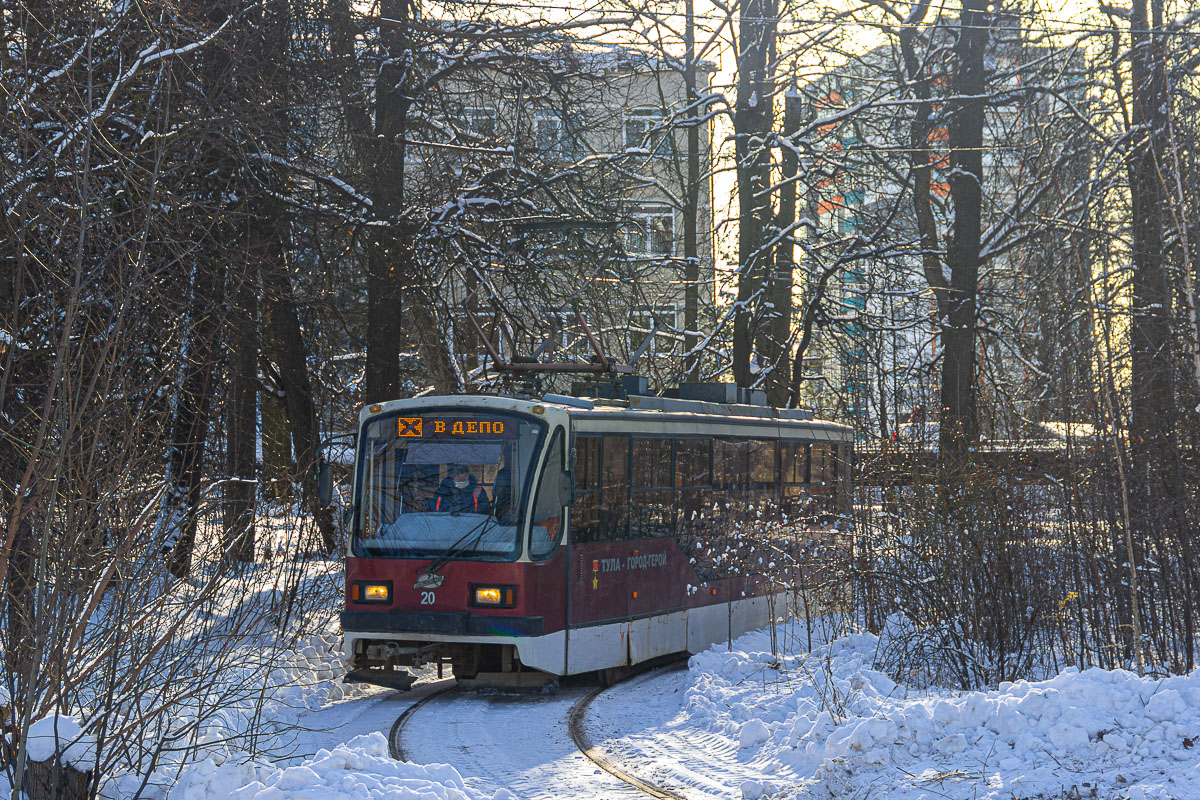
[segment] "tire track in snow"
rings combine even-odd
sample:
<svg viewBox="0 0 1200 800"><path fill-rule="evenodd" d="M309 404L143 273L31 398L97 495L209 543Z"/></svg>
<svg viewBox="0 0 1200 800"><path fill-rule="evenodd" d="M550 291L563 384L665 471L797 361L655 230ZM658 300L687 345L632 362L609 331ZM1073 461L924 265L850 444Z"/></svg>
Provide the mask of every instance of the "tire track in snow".
<svg viewBox="0 0 1200 800"><path fill-rule="evenodd" d="M405 757L421 763L447 763L456 768L470 786L488 795L502 788L510 791L520 800L635 800L644 800L645 795L630 785L601 770L581 754L570 736L567 719L571 708L588 693L586 688L567 688L548 695L460 693L439 697L408 716L398 735Z"/></svg>
<svg viewBox="0 0 1200 800"><path fill-rule="evenodd" d="M655 672L627 681L622 691L600 694L584 722L589 738L607 761L659 787L668 788L689 800L742 798L741 786L744 781L765 781L778 784L799 783L799 778L787 768L767 759L741 759L741 751L736 740L722 733L689 727L683 710L687 671L675 670L668 672Z"/></svg>
<svg viewBox="0 0 1200 800"><path fill-rule="evenodd" d="M390 740L394 755L420 763L449 763L471 787L489 795L506 788L521 800L628 800L652 797L686 800L741 799L741 784L748 780L787 784L800 781L789 770L765 759L742 760L738 741L722 733L688 727L683 707L686 671L659 669L626 681L607 691L574 686L546 694L447 692L448 686L416 701L395 722Z"/></svg>

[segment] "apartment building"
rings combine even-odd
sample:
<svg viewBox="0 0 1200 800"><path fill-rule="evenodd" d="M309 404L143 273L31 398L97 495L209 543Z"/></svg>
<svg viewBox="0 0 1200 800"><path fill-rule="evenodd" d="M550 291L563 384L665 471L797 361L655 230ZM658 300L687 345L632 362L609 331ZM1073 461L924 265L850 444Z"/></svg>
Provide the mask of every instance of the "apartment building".
<svg viewBox="0 0 1200 800"><path fill-rule="evenodd" d="M891 104L902 72L900 56L890 45L875 49L801 89L810 119L834 118L848 109L866 107L849 122L820 126L822 155L804 166L822 177L808 184L807 209L816 224L805 247L808 275L844 259L828 291L815 342L806 357L802 394L806 407L854 425L863 439L887 434L915 415L937 408L939 344L935 302L924 277L910 188L904 182L910 174L909 110ZM1052 336L1063 335L1062 324L1046 318L1043 286L1065 270L1065 236L1042 235L1021 242L1019 217L1048 209L1047 201L1032 199L1027 182L1041 159L1058 159L1056 168L1066 182L1087 174L1087 149L1073 150L1052 124L1066 100L1083 101L1083 88L1069 77L1079 63L1050 60L1047 50L1023 42L1017 22L1001 25L989 59L989 90L996 99L987 108L984 128L985 262L980 284L982 335L980 339L981 397L1007 392L1019 418L1036 419L1037 382L1047 376L1035 363L1037 350ZM944 119L929 132L930 189L935 221L944 239L950 218L948 133ZM1058 97L1020 91L1023 85L1039 80L1062 89ZM948 78L934 75L935 115L944 109L936 95L949 92ZM1015 419L983 419L985 431L1016 425ZM937 33L948 38L952 27Z"/></svg>
<svg viewBox="0 0 1200 800"><path fill-rule="evenodd" d="M465 73L440 87L439 118L422 121L432 142L411 148L411 172L420 176L430 204L465 201L437 197L446 187L505 180L503 206L497 199L496 224L474 222L477 237L505 237L511 258L501 255L491 264L463 263L448 271L448 292L463 315L472 314L503 356L529 355L529 348L540 349L542 360L590 360L594 351L578 321L577 308L608 354L625 362L641 349L638 371L665 385L676 380L684 365L685 311L689 286L695 294L701 329L711 325L715 278L711 176L711 125L699 122L699 170L691 177L687 168L688 89L681 63L628 48L577 45L529 65L548 78L531 82L528 72L487 68ZM684 236L688 214L696 215L696 264L687 264ZM705 97L714 68L703 63L697 71L697 95ZM461 347L463 362L478 363L478 341ZM482 206L489 200L485 189L473 188L470 201ZM697 183L696 203L688 203L688 181ZM522 273L520 264L529 265L537 274ZM474 330L476 324L464 319L461 327Z"/></svg>

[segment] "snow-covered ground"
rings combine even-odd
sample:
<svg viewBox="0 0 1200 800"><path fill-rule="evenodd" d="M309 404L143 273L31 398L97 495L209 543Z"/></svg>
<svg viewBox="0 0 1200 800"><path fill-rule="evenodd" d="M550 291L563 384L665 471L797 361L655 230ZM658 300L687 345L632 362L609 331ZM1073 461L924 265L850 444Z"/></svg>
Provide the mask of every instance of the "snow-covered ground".
<svg viewBox="0 0 1200 800"><path fill-rule="evenodd" d="M1070 670L1040 683L1017 682L989 691L914 690L874 669L881 642L870 634L850 634L807 649L807 632L793 623L777 630L775 653L767 631L756 632L693 657L687 667L651 672L604 693L590 708L584 726L596 746L625 771L691 798L891 797L896 798L1200 798L1200 675L1144 680L1126 671ZM299 800L303 798L443 798L447 800L508 800L512 798L633 798L640 794L595 767L574 748L566 731L566 713L585 689L574 686L539 695L468 693L443 695L418 711L405 731L404 748L415 763L399 763L388 757L387 735L398 714L433 685L406 694L360 687L344 697L332 679L279 690L294 713L291 728L278 727L276 751L291 750L284 759L249 761L232 754L191 764L166 799ZM327 675L338 663L332 640L306 657L316 673Z"/></svg>
<svg viewBox="0 0 1200 800"><path fill-rule="evenodd" d="M1200 798L1200 753L1192 746L1200 730L1200 672L1163 680L1141 679L1129 672L1068 669L1048 681L1007 683L992 691L913 691L872 668L881 642L869 633L845 636L807 652L778 658L770 652L768 635L761 631L738 639L729 653L718 647L692 658L683 713L671 723L677 730L715 733L737 742L737 761L765 765L761 777L740 786L744 796L798 797L985 798L1067 797Z"/></svg>
<svg viewBox="0 0 1200 800"><path fill-rule="evenodd" d="M795 622L752 633L694 656L688 663L643 674L600 695L588 709L583 726L597 750L626 773L691 798L1038 798L1200 798L1200 673L1164 679L1139 678L1129 672L1069 669L1042 682L1018 682L974 693L916 686L878 669L883 655L906 645L923 652L912 626L890 643L867 633L832 633L837 621L822 619L809 626ZM449 683L426 673L410 693L340 682L345 671L335 613L341 594L336 562L305 562L295 592L307 598L305 637L295 647L267 629L250 626L205 690L171 707L170 728L189 731L183 744L160 751L151 773L104 774L101 796L115 800L139 796L157 800L417 800L535 800L549 798L620 800L645 796L592 763L575 747L567 728L568 711L590 688L575 682L553 691L522 694L458 692L441 695L415 713L403 733L403 747L411 763L389 757L388 734L399 715L414 702ZM65 714L34 725L29 738L30 754L38 760L57 749L72 763L87 769L96 759L93 736L81 733L74 717ZM265 589L237 602L241 615L268 625L286 592ZM255 567L252 584L269 587L270 565ZM221 606L203 619L231 617L233 607Z"/></svg>

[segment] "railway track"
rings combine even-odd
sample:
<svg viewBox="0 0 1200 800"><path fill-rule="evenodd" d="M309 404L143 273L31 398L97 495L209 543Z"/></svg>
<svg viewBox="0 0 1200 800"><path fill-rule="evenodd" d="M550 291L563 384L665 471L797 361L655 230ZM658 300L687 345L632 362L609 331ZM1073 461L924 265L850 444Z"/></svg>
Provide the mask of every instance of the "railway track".
<svg viewBox="0 0 1200 800"><path fill-rule="evenodd" d="M436 690L418 700L403 711L392 726L388 738L390 755L394 759L400 761L408 761L407 754L403 748L402 735L404 727L414 714L423 707L439 697L453 691L457 691L458 686L451 683L446 686Z"/></svg>
<svg viewBox="0 0 1200 800"><path fill-rule="evenodd" d="M577 701L572 707L568 716L568 729L571 737L582 754L601 769L618 779L647 795L662 800L685 800L682 795L665 788L655 786L624 771L608 760L592 744L583 727L583 719L589 706L606 688L602 686L591 691Z"/></svg>
<svg viewBox="0 0 1200 800"><path fill-rule="evenodd" d="M657 786L628 772L609 760L590 740L583 723L590 705L604 692L620 684L609 686L598 686L577 699L570 707L566 715L566 727L571 740L582 755L599 769L643 795L661 800L686 800L683 795L664 787ZM389 748L391 756L398 760L409 760L403 737L406 727L421 710L443 696L459 693L458 686L451 684L435 690L415 702L401 713L393 725L389 734ZM663 671L670 669L669 665L630 674L625 679L653 671ZM541 702L540 698L530 702Z"/></svg>

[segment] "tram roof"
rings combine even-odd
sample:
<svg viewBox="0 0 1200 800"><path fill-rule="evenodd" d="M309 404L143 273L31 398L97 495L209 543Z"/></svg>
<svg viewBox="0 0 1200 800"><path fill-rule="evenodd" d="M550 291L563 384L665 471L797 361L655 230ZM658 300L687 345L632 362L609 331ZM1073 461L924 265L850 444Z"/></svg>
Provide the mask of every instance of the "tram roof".
<svg viewBox="0 0 1200 800"><path fill-rule="evenodd" d="M852 427L829 421L815 419L810 411L795 409L778 409L768 406L715 403L702 401L632 395L624 406L615 401L586 398L562 398L572 419L590 419L633 424L668 423L672 433L680 433L679 426L699 424L704 427L694 432L701 433L743 435L751 434L755 428L765 434L778 430L829 441L853 441ZM549 405L557 398L547 397L543 401ZM642 429L630 431L637 433L647 432L643 426L637 426ZM590 408L587 402L595 402Z"/></svg>
<svg viewBox="0 0 1200 800"><path fill-rule="evenodd" d="M528 413L535 406L555 407L566 411L575 422L621 423L624 431L634 433L652 433L655 427L665 424L668 434L753 435L756 431L764 435L772 435L776 432L829 441L850 442L853 438L852 427L830 421L814 419L811 411L742 404L731 404L636 395L629 396L627 401L548 394L541 398L483 395L428 396L389 402L371 407L370 414L417 407L483 407ZM368 408L363 408L363 418L369 417Z"/></svg>

